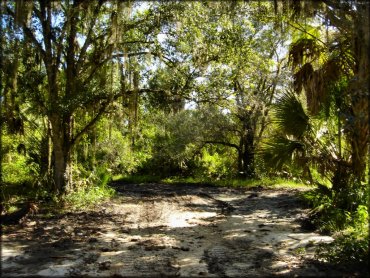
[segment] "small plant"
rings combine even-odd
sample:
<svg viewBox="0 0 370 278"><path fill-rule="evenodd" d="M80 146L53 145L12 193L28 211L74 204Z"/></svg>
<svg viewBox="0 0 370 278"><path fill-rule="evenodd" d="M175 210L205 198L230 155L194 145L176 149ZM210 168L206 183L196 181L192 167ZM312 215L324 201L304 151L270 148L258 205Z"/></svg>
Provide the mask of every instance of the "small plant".
<svg viewBox="0 0 370 278"><path fill-rule="evenodd" d="M318 188L318 189L302 193L303 199L313 208L310 214L312 222L323 232L330 233L334 233L335 240L329 244L321 244L317 250L316 256L320 260L333 264L357 265L357 267L367 269L368 263L369 250L368 211L367 206L363 204L357 205L357 209L353 211L349 211L339 207L341 195L329 194Z"/></svg>
<svg viewBox="0 0 370 278"><path fill-rule="evenodd" d="M63 198L63 202L73 209L85 208L98 202L104 199L112 197L115 193L114 189L113 189L107 185L111 179L110 174L106 167L103 166L94 171L91 173L88 180L90 182L74 189L65 196Z"/></svg>
<svg viewBox="0 0 370 278"><path fill-rule="evenodd" d="M303 247L299 247L294 250L295 255L300 256L300 255L304 255L306 252L305 248Z"/></svg>
<svg viewBox="0 0 370 278"><path fill-rule="evenodd" d="M64 203L67 204L70 208L75 209L85 208L89 206L97 203L97 202L110 197L114 195L114 191L113 189L103 185L96 185L98 186L93 186L86 188L84 188L80 189L68 194L64 199Z"/></svg>
<svg viewBox="0 0 370 278"><path fill-rule="evenodd" d="M348 264L361 266L368 269L369 263L368 259L369 253L368 247L369 245L369 240L368 233L364 234L357 231L348 231L336 237L336 238L332 243L320 245L317 251L317 258L328 262L334 264Z"/></svg>

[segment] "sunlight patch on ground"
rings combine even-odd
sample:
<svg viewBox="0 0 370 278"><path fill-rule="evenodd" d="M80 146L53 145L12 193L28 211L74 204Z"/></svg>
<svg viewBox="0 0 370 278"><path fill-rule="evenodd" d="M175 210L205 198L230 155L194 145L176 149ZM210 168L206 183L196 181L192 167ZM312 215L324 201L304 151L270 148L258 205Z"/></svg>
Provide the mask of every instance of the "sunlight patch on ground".
<svg viewBox="0 0 370 278"><path fill-rule="evenodd" d="M242 198L246 196L238 196L227 194L217 194L216 196L216 193L214 197L219 200L225 202L229 202L242 199Z"/></svg>
<svg viewBox="0 0 370 278"><path fill-rule="evenodd" d="M194 256L187 256L178 260L178 264L180 267L180 273L179 271L180 276L185 277L198 277L203 274L203 276L206 272L208 275L206 276L212 276L208 274L208 267L205 261L200 260L202 253L198 253L200 254L194 254Z"/></svg>
<svg viewBox="0 0 370 278"><path fill-rule="evenodd" d="M104 260L104 259L113 257L121 254L126 253L126 251L122 250L118 250L120 251L103 252L102 252L100 256L102 258L99 260Z"/></svg>
<svg viewBox="0 0 370 278"><path fill-rule="evenodd" d="M197 220L201 219L202 218L206 218L213 217L217 215L215 212L200 212L180 211L175 211L175 212L170 215L169 214L167 225L172 228L181 227L189 227L198 225Z"/></svg>
<svg viewBox="0 0 370 278"><path fill-rule="evenodd" d="M117 233L116 233L112 231L108 231L107 233L104 233L104 237L110 239L115 239L117 237Z"/></svg>
<svg viewBox="0 0 370 278"><path fill-rule="evenodd" d="M99 277L111 277L115 275L124 277L155 276L213 277L220 273L230 277L238 277L242 273L249 277L262 276L267 273L290 274L293 268L297 268L302 261L301 257L314 259L314 250L318 242L331 242L333 238L301 230L299 220L304 210L289 211L290 205L294 203L293 192L282 196L280 191L269 191L261 193L261 197L248 198L252 192L242 192L230 193L230 198L226 200L224 194L184 195L172 198L148 198L130 197L105 206L98 218L85 216L75 220L72 216L47 222L46 230L52 237L48 239L55 252L51 254L45 249L40 248L38 257L22 250L27 250L21 242L13 243L8 235L3 253L9 260L2 259L4 268L16 275L26 273L46 277L78 276ZM66 240L71 233L78 241L54 241L59 232L62 232ZM221 203L228 202L236 209L223 214ZM319 273L310 268L305 273Z"/></svg>
<svg viewBox="0 0 370 278"><path fill-rule="evenodd" d="M57 276L59 277L68 275L69 274L69 270L68 265L58 265L54 266L50 266L49 268L45 269L42 270L37 273L38 276L50 277Z"/></svg>
<svg viewBox="0 0 370 278"><path fill-rule="evenodd" d="M245 228L241 228L239 229L235 229L229 230L227 231L227 235L226 235L222 238L229 239L233 239L238 238L245 237L245 235L246 233L244 232Z"/></svg>
<svg viewBox="0 0 370 278"><path fill-rule="evenodd" d="M12 257L18 255L22 253L19 248L23 247L21 246L16 247L18 248L14 248L8 247L3 245L1 249L1 260L3 261L10 257Z"/></svg>

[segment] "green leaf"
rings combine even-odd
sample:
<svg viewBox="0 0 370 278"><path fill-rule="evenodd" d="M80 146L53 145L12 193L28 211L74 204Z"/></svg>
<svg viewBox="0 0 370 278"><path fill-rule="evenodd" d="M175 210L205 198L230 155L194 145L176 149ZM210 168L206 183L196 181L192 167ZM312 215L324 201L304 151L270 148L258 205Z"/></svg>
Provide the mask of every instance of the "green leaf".
<svg viewBox="0 0 370 278"><path fill-rule="evenodd" d="M301 142L295 140L291 140L283 136L277 136L272 140L264 145L261 151L261 155L264 160L266 164L279 169L283 166L283 164L287 163L291 161L295 152L304 150L305 145Z"/></svg>
<svg viewBox="0 0 370 278"><path fill-rule="evenodd" d="M276 122L280 129L287 135L291 135L298 139L302 138L306 132L311 129L309 121L309 118L305 112L302 104L296 96L292 92L287 92L279 99L275 105L275 112Z"/></svg>

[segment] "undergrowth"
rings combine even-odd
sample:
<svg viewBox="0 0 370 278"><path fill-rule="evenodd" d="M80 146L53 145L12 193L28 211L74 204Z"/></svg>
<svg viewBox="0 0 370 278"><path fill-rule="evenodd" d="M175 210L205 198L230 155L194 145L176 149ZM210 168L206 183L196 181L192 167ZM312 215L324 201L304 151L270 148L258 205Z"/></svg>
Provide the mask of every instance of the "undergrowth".
<svg viewBox="0 0 370 278"><path fill-rule="evenodd" d="M85 209L105 199L112 197L115 193L114 189L109 186L109 183L112 179L110 173L102 168L91 175L90 183L84 186L80 186L70 192L61 198L65 208L67 206L69 210Z"/></svg>
<svg viewBox="0 0 370 278"><path fill-rule="evenodd" d="M312 208L310 215L311 222L323 233L330 234L334 237L334 241L329 244L320 244L315 255L319 260L337 265L351 265L359 269L367 269L369 266L368 256L369 258L369 234L368 193L359 189L352 193L342 194L329 191L324 192L320 188L302 193L302 197ZM345 197L347 201L352 195L351 205L344 208L341 206Z"/></svg>
<svg viewBox="0 0 370 278"><path fill-rule="evenodd" d="M229 179L213 179L206 177L189 177L173 176L165 178L162 178L158 176L142 175L133 175L127 176L117 175L112 178L113 181L119 181L121 182L138 184L147 183L159 182L169 184L208 184L216 186L234 187L253 188L251 187L261 186L265 188L310 188L309 186L303 183L289 179L278 178L246 179L231 178Z"/></svg>
<svg viewBox="0 0 370 278"><path fill-rule="evenodd" d="M279 178L264 178L260 179L237 179L223 180L215 181L215 185L221 186L242 187L250 188L251 187L261 186L265 188L270 188L274 189L283 188L307 188L308 186L300 182L294 181L294 180Z"/></svg>

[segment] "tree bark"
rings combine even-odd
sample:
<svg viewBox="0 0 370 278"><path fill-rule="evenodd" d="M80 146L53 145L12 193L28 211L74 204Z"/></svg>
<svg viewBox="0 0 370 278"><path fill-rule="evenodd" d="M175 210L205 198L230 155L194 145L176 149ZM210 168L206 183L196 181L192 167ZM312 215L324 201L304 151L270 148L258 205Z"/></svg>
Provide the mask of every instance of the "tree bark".
<svg viewBox="0 0 370 278"><path fill-rule="evenodd" d="M69 126L69 124L64 121L62 117L54 113L51 117L52 136L53 148L54 159L53 170L54 190L59 194L64 194L71 182L71 145L70 141L66 135L66 130L62 127L66 125Z"/></svg>
<svg viewBox="0 0 370 278"><path fill-rule="evenodd" d="M357 5L357 17L354 26L355 30L354 47L354 53L356 64L354 85L352 89L351 103L354 122L353 122L351 143L352 147L352 155L353 171L356 177L363 180L365 175L367 152L368 147L369 125L369 74L370 70L369 63L369 52L370 48L369 44L370 28L369 29L370 21L370 5L368 4Z"/></svg>
<svg viewBox="0 0 370 278"><path fill-rule="evenodd" d="M64 157L63 148L61 147L61 143L56 136L53 136L53 144L54 162L53 169L54 189L55 191L61 193L65 191L66 183L64 176L66 168L65 158Z"/></svg>
<svg viewBox="0 0 370 278"><path fill-rule="evenodd" d="M254 131L249 121L248 116L247 119L244 119L242 135L240 139L240 143L238 155L239 155L238 161L239 173L241 177L250 178L255 177L255 162L254 151L255 147L254 142Z"/></svg>

